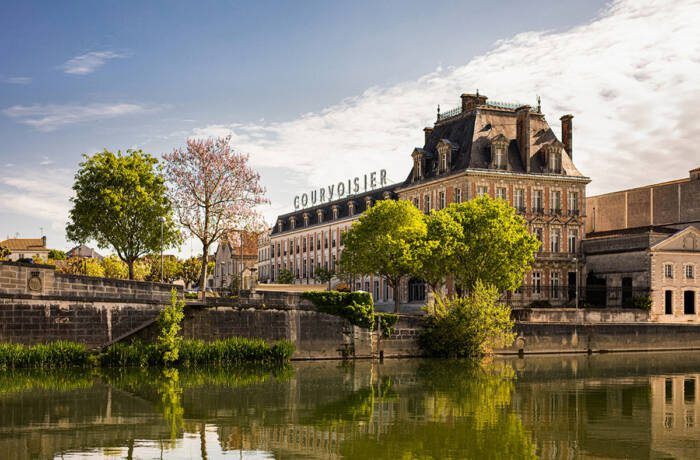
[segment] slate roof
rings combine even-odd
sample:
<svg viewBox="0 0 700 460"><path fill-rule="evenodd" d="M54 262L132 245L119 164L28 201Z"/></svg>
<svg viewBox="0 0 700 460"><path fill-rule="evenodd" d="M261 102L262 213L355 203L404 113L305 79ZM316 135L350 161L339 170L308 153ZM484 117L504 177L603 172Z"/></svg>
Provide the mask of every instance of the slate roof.
<svg viewBox="0 0 700 460"><path fill-rule="evenodd" d="M390 199L397 199L395 189L402 184L398 184L394 184L381 188L350 196L337 200L312 207L302 209L279 216L272 228L272 235L283 233L291 230L290 217L295 217L295 226L294 231L304 229L304 214L309 213L309 223L308 227L319 225L327 225L333 221L332 215L332 210L333 206L338 206L338 220L345 218L350 217L349 208L348 204L352 200L355 204L354 215L358 215L366 210L366 198L371 197L373 203L384 198L385 191L388 193ZM319 223L318 216L318 210L323 210L323 220ZM284 226L280 233L278 223L281 221Z"/></svg>
<svg viewBox="0 0 700 460"><path fill-rule="evenodd" d="M448 174L460 172L469 169L489 169L491 162L491 142L502 135L508 143L507 154L511 172L526 173L526 168L522 161L517 140L517 112L515 108L518 104L506 104L502 103L490 104L486 102L469 111L461 111L456 115L436 121L423 146L417 150L426 152L423 179L419 181L413 181L413 167L403 185L409 185L419 182L424 182L446 174L438 172L438 159L437 145L442 139L452 143L453 153ZM530 150L531 164L530 173L542 174L547 172L543 147L552 143L563 147L543 115L536 110L530 109L529 115L530 123ZM575 167L570 157L562 150L562 169L564 175L584 177Z"/></svg>

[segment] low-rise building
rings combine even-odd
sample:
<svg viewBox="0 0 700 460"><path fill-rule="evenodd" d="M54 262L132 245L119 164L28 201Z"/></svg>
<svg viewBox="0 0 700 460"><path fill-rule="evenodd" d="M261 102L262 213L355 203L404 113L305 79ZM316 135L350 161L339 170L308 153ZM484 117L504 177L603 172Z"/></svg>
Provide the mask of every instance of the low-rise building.
<svg viewBox="0 0 700 460"><path fill-rule="evenodd" d="M104 257L92 248L86 245L81 244L72 248L68 251L66 253L67 258L81 258L102 260Z"/></svg>
<svg viewBox="0 0 700 460"><path fill-rule="evenodd" d="M211 287L215 290L227 290L233 287L237 288L239 281L241 289L247 289L251 287L256 265L258 258L258 235L251 232L232 232L221 239L214 256L215 265Z"/></svg>
<svg viewBox="0 0 700 460"><path fill-rule="evenodd" d="M35 259L39 258L44 260L48 259L49 250L46 246L46 237L44 236L40 238L9 238L0 242L0 246L8 249L10 253L7 259L11 261L15 261L27 259Z"/></svg>

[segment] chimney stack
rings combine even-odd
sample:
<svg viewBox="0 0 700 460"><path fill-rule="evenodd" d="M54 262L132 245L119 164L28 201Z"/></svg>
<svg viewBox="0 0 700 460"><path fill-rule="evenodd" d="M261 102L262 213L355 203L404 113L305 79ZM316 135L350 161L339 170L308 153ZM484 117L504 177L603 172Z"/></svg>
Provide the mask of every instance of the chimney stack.
<svg viewBox="0 0 700 460"><path fill-rule="evenodd" d="M426 145L428 140L428 139L431 134L432 134L433 130L433 128L427 127L424 128L425 140Z"/></svg>
<svg viewBox="0 0 700 460"><path fill-rule="evenodd" d="M47 241L46 236L42 236L42 245L45 249Z"/></svg>
<svg viewBox="0 0 700 460"><path fill-rule="evenodd" d="M572 148L572 121L573 115L567 114L560 118L561 122L561 140L567 153L569 157L573 159Z"/></svg>
<svg viewBox="0 0 700 460"><path fill-rule="evenodd" d="M486 96L480 95L477 90L477 94L469 94L465 93L461 95L462 107L462 112L470 111L477 107L481 105L485 105L487 98Z"/></svg>
<svg viewBox="0 0 700 460"><path fill-rule="evenodd" d="M529 118L531 107L528 105L524 105L516 109L516 138L521 157L522 162L527 172L530 172L530 116Z"/></svg>

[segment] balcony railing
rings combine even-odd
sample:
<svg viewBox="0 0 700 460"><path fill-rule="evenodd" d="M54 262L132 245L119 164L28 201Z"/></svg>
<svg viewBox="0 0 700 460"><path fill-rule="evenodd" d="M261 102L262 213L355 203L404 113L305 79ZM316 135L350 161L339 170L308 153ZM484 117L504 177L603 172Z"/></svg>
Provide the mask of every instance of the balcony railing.
<svg viewBox="0 0 700 460"><path fill-rule="evenodd" d="M461 106L444 112L438 112L437 120L440 121L444 119L450 118L460 114L462 110Z"/></svg>
<svg viewBox="0 0 700 460"><path fill-rule="evenodd" d="M538 206L533 206L532 211L532 213L537 214L544 214L544 210L542 207Z"/></svg>
<svg viewBox="0 0 700 460"><path fill-rule="evenodd" d="M570 209L567 211L567 215L571 217L579 216L580 214L580 213L579 209Z"/></svg>
<svg viewBox="0 0 700 460"><path fill-rule="evenodd" d="M521 214L527 213L526 212L526 207L522 205L516 205L515 207L517 212Z"/></svg>
<svg viewBox="0 0 700 460"><path fill-rule="evenodd" d="M532 307L545 308L549 307L566 308L576 308L576 287L567 285L543 285L524 285L514 292L509 294L505 294L501 297L513 307L520 308ZM578 308L643 308L641 300L649 297L651 292L648 287L611 287L590 285L578 287Z"/></svg>
<svg viewBox="0 0 700 460"><path fill-rule="evenodd" d="M550 215L562 216L562 209L560 208L550 208Z"/></svg>

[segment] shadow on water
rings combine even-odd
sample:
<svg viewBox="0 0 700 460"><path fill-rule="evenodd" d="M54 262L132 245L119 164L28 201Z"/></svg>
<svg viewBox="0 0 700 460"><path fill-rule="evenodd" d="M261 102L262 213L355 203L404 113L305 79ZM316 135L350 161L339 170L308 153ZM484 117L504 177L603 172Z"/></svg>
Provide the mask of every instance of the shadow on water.
<svg viewBox="0 0 700 460"><path fill-rule="evenodd" d="M22 372L0 373L0 451L5 458L51 458L69 455L98 458L244 458L255 455L259 458L580 458L700 458L700 431L694 418L700 413L700 353L642 354L505 358L478 366L466 361L414 360L358 361L354 363L306 362L283 368L144 370Z"/></svg>

